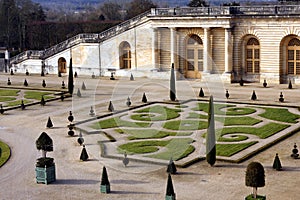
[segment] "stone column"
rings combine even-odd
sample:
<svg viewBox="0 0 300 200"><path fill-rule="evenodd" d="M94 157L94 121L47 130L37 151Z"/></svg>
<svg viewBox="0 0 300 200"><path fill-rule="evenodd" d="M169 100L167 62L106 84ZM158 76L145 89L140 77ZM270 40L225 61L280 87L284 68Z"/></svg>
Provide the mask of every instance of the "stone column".
<svg viewBox="0 0 300 200"><path fill-rule="evenodd" d="M170 50L171 64L174 63L176 69L175 61L176 45L176 28L170 28L170 44L171 42Z"/></svg>
<svg viewBox="0 0 300 200"><path fill-rule="evenodd" d="M226 73L230 73L232 70L232 57L233 45L231 37L231 30L230 28L226 28L225 31L225 67L224 72Z"/></svg>
<svg viewBox="0 0 300 200"><path fill-rule="evenodd" d="M210 28L204 28L204 33L203 50L203 71L206 73L210 73L212 69L211 63L210 46Z"/></svg>
<svg viewBox="0 0 300 200"><path fill-rule="evenodd" d="M152 37L152 64L154 68L159 68L158 59L158 30L157 28L153 28Z"/></svg>

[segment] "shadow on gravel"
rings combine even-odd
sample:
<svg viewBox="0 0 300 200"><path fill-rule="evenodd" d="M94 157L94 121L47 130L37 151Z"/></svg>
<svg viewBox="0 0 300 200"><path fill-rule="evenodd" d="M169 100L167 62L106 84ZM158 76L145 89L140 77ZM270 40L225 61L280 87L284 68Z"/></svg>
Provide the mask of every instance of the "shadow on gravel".
<svg viewBox="0 0 300 200"><path fill-rule="evenodd" d="M145 192L131 191L111 191L111 194L161 194L159 193L149 192Z"/></svg>
<svg viewBox="0 0 300 200"><path fill-rule="evenodd" d="M80 179L58 179L54 182L50 184L63 185L88 185L97 184L101 181L94 180Z"/></svg>
<svg viewBox="0 0 300 200"><path fill-rule="evenodd" d="M150 182L143 181L129 180L124 180L118 179L120 180L111 180L110 182L114 184L127 184L131 185L138 184L145 184Z"/></svg>

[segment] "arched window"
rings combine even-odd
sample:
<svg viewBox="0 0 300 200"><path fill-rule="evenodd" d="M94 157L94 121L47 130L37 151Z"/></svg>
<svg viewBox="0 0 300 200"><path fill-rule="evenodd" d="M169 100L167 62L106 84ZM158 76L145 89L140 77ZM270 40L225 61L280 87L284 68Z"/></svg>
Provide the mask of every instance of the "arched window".
<svg viewBox="0 0 300 200"><path fill-rule="evenodd" d="M294 38L289 41L288 45L287 49L288 47L287 53L288 51L287 69L287 74L298 75L300 74L300 40L296 38Z"/></svg>
<svg viewBox="0 0 300 200"><path fill-rule="evenodd" d="M66 59L62 57L61 56L58 60L58 72L61 73L66 73L67 72L66 67L67 69L66 64Z"/></svg>
<svg viewBox="0 0 300 200"><path fill-rule="evenodd" d="M259 42L258 40L254 38L250 38L247 43L246 48L246 72L249 73L259 73L260 71L260 49Z"/></svg>
<svg viewBox="0 0 300 200"><path fill-rule="evenodd" d="M123 42L120 46L120 51L119 49L120 55L120 68L123 69L130 69L131 67L131 51L130 44L127 42Z"/></svg>
<svg viewBox="0 0 300 200"><path fill-rule="evenodd" d="M190 35L186 42L186 67L187 71L203 71L203 43L200 37L196 35Z"/></svg>

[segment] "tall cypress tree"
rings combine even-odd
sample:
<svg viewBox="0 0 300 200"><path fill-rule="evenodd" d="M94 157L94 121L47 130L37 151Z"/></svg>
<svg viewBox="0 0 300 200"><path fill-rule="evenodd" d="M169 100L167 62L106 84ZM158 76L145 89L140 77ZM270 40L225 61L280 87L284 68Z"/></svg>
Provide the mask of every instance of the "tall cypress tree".
<svg viewBox="0 0 300 200"><path fill-rule="evenodd" d="M68 81L68 91L72 96L74 88L73 77L72 61L72 58L70 58L69 72Z"/></svg>
<svg viewBox="0 0 300 200"><path fill-rule="evenodd" d="M174 198L172 199L175 199L175 194L173 185L172 180L170 173L168 175L167 185L166 192L166 196L170 196Z"/></svg>
<svg viewBox="0 0 300 200"><path fill-rule="evenodd" d="M213 97L214 96L210 96L209 104L208 121L208 125L206 139L206 159L208 163L212 166L215 164L216 158L216 148L215 129L214 112Z"/></svg>
<svg viewBox="0 0 300 200"><path fill-rule="evenodd" d="M171 71L170 84L170 99L171 101L175 101L176 99L176 92L175 79L174 64L173 62L172 65Z"/></svg>

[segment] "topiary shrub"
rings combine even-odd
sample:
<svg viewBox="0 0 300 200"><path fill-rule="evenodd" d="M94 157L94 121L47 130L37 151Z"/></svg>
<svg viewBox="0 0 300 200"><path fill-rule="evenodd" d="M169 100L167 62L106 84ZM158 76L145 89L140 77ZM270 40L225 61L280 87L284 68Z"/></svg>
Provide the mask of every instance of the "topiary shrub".
<svg viewBox="0 0 300 200"><path fill-rule="evenodd" d="M74 86L73 73L72 62L72 58L70 58L69 70L68 81L68 91L71 96L73 95Z"/></svg>
<svg viewBox="0 0 300 200"><path fill-rule="evenodd" d="M244 84L244 80L241 78L239 82L240 86L243 86Z"/></svg>
<svg viewBox="0 0 300 200"><path fill-rule="evenodd" d="M87 161L89 157L85 147L85 145L83 145L83 148L80 156L80 160L85 161Z"/></svg>
<svg viewBox="0 0 300 200"><path fill-rule="evenodd" d="M50 117L48 117L48 119L46 127L48 128L52 128L53 126L53 125L52 121Z"/></svg>
<svg viewBox="0 0 300 200"><path fill-rule="evenodd" d="M199 93L199 97L204 97L205 95L204 96L204 92L201 86Z"/></svg>
<svg viewBox="0 0 300 200"><path fill-rule="evenodd" d="M130 81L134 81L134 78L132 73L131 72Z"/></svg>
<svg viewBox="0 0 300 200"><path fill-rule="evenodd" d="M21 100L21 105L20 105L22 110L25 110L25 106L26 107L23 100Z"/></svg>
<svg viewBox="0 0 300 200"><path fill-rule="evenodd" d="M44 87L46 87L46 83L45 80L42 80L42 87L46 88Z"/></svg>
<svg viewBox="0 0 300 200"><path fill-rule="evenodd" d="M295 142L294 147L292 151L291 157L294 157L292 158L297 159L299 156L297 146Z"/></svg>
<svg viewBox="0 0 300 200"><path fill-rule="evenodd" d="M76 71L75 70L74 77L74 78L78 78L78 75Z"/></svg>
<svg viewBox="0 0 300 200"><path fill-rule="evenodd" d="M108 111L113 112L114 112L114 107L111 101L109 102Z"/></svg>
<svg viewBox="0 0 300 200"><path fill-rule="evenodd" d="M25 75L28 76L29 76L29 73L27 69L26 68L26 72Z"/></svg>
<svg viewBox="0 0 300 200"><path fill-rule="evenodd" d="M143 103L147 103L147 98L145 93L143 93L142 101Z"/></svg>
<svg viewBox="0 0 300 200"><path fill-rule="evenodd" d="M4 110L2 104L0 104L0 114L4 114L5 111Z"/></svg>
<svg viewBox="0 0 300 200"><path fill-rule="evenodd" d="M280 92L279 102L280 100L280 102L284 102L284 100L282 92Z"/></svg>
<svg viewBox="0 0 300 200"><path fill-rule="evenodd" d="M42 150L42 157L45 158L46 158L46 153L52 151L53 151L53 142L51 138L50 138L46 132L42 132L38 139L36 141L36 147L38 150Z"/></svg>
<svg viewBox="0 0 300 200"><path fill-rule="evenodd" d="M66 88L65 85L64 81L62 81L62 87L60 88L65 89Z"/></svg>
<svg viewBox="0 0 300 200"><path fill-rule="evenodd" d="M257 196L257 187L264 187L265 185L265 174L264 167L258 162L251 162L247 167L245 179L245 182L246 186L253 187L253 197L256 198Z"/></svg>
<svg viewBox="0 0 300 200"><path fill-rule="evenodd" d="M257 101L257 97L255 92L254 89L251 97L251 100L255 101L256 99Z"/></svg>
<svg viewBox="0 0 300 200"><path fill-rule="evenodd" d="M263 87L265 87L266 89L267 85L266 78L265 80L264 78Z"/></svg>
<svg viewBox="0 0 300 200"><path fill-rule="evenodd" d="M86 90L86 86L84 82L82 82L81 90L82 88L82 90Z"/></svg>
<svg viewBox="0 0 300 200"><path fill-rule="evenodd" d="M230 95L227 89L226 90L225 96L227 100L228 99Z"/></svg>
<svg viewBox="0 0 300 200"><path fill-rule="evenodd" d="M128 96L126 103L127 106L129 107L131 105L131 101L129 97Z"/></svg>
<svg viewBox="0 0 300 200"><path fill-rule="evenodd" d="M23 84L26 88L28 85L28 83L26 79L25 79Z"/></svg>
<svg viewBox="0 0 300 200"><path fill-rule="evenodd" d="M127 156L127 154L128 153L124 152L124 156L123 161L122 161L125 167L129 164L129 160Z"/></svg>
<svg viewBox="0 0 300 200"><path fill-rule="evenodd" d="M101 193L110 193L110 183L108 177L107 171L105 166L103 166L102 174L101 178L100 189Z"/></svg>
<svg viewBox="0 0 300 200"><path fill-rule="evenodd" d="M175 74L174 63L172 63L171 71L170 84L170 99L171 101L175 101L176 99L176 87L175 78Z"/></svg>
<svg viewBox="0 0 300 200"><path fill-rule="evenodd" d="M112 71L111 74L110 80L115 80L114 73Z"/></svg>
<svg viewBox="0 0 300 200"><path fill-rule="evenodd" d="M78 88L77 92L77 96L80 97L82 96L81 93L80 89Z"/></svg>
<svg viewBox="0 0 300 200"><path fill-rule="evenodd" d="M293 88L291 80L289 79L288 89L292 89Z"/></svg>
<svg viewBox="0 0 300 200"><path fill-rule="evenodd" d="M216 148L215 129L215 124L214 113L214 109L213 96L210 96L209 104L208 119L208 125L206 137L206 161L212 166L215 164L216 160Z"/></svg>
<svg viewBox="0 0 300 200"><path fill-rule="evenodd" d="M72 111L69 111L68 121L72 123L74 119L74 116L72 115Z"/></svg>
<svg viewBox="0 0 300 200"><path fill-rule="evenodd" d="M171 158L167 167L167 173L174 174L178 173L177 172L177 171L176 167L172 158Z"/></svg>
<svg viewBox="0 0 300 200"><path fill-rule="evenodd" d="M164 199L169 200L175 200L176 198L176 194L175 194L173 185L171 176L172 175L168 174L167 186L166 191L166 198Z"/></svg>
<svg viewBox="0 0 300 200"><path fill-rule="evenodd" d="M10 70L10 75L14 75L13 69Z"/></svg>
<svg viewBox="0 0 300 200"><path fill-rule="evenodd" d="M8 78L7 85L11 85L11 81L10 78Z"/></svg>
<svg viewBox="0 0 300 200"><path fill-rule="evenodd" d="M43 96L42 95L40 103L43 107L46 103L46 102Z"/></svg>
<svg viewBox="0 0 300 200"><path fill-rule="evenodd" d="M276 169L278 171L282 169L282 167L281 162L279 158L278 154L277 152L273 162L273 167L272 165L273 169Z"/></svg>

